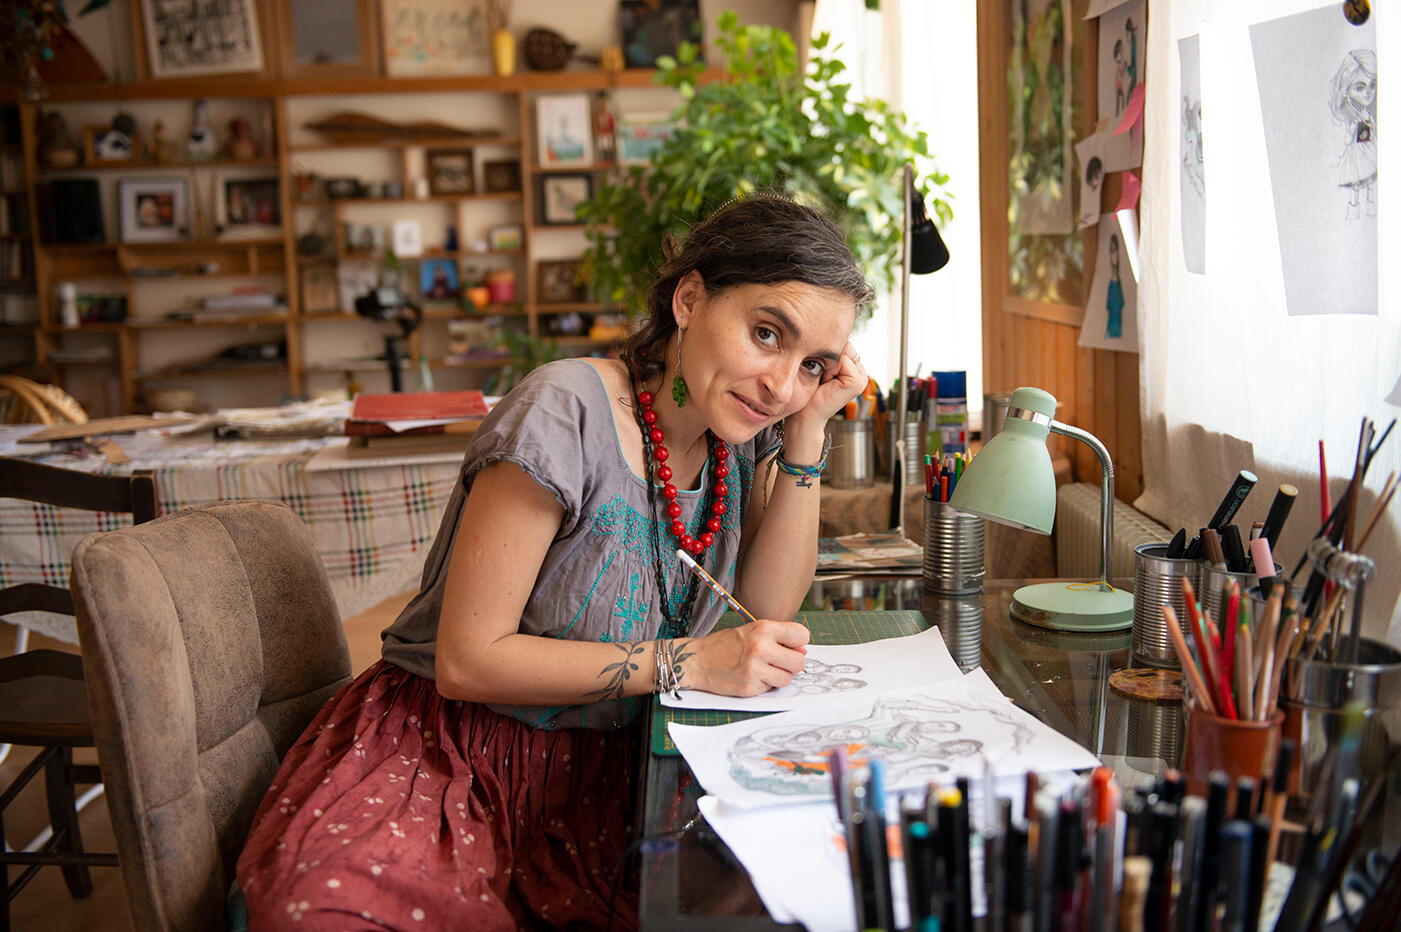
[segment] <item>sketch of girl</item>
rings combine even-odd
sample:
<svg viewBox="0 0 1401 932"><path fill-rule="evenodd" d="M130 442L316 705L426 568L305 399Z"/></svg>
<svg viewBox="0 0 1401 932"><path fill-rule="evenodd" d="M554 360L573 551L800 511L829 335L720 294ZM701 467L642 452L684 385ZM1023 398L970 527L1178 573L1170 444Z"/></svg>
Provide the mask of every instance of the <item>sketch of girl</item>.
<svg viewBox="0 0 1401 932"><path fill-rule="evenodd" d="M1199 196L1204 197L1204 152L1201 125L1201 104L1199 100L1194 101L1185 95L1182 98L1182 112L1181 116L1182 136L1181 144L1183 169L1192 186Z"/></svg>
<svg viewBox="0 0 1401 932"><path fill-rule="evenodd" d="M862 672L860 665L850 663L826 664L816 659L808 659L802 672L794 675L789 685L800 693L808 695L825 694L833 692L842 692L864 688L868 685L867 681L845 674L854 674Z"/></svg>
<svg viewBox="0 0 1401 932"><path fill-rule="evenodd" d="M1358 219L1361 215L1361 200L1365 196L1366 216L1376 216L1374 193L1377 177L1376 123L1377 65L1375 52L1370 49L1356 49L1349 52L1332 79L1330 87L1329 104L1333 120L1345 128L1344 146L1338 160L1337 184L1349 190L1349 197L1345 219Z"/></svg>
<svg viewBox="0 0 1401 932"><path fill-rule="evenodd" d="M1125 300L1120 276L1119 259L1119 240L1117 234L1111 234L1109 242L1109 255L1111 275L1107 288L1106 303L1107 314L1106 331L1106 338L1116 339L1122 337L1122 311L1125 304Z"/></svg>
<svg viewBox="0 0 1401 932"><path fill-rule="evenodd" d="M1113 55L1116 67L1115 72L1115 116L1122 115L1137 84L1137 44L1136 29L1131 18L1125 21L1125 36L1115 41ZM1127 50L1124 46L1127 40Z"/></svg>

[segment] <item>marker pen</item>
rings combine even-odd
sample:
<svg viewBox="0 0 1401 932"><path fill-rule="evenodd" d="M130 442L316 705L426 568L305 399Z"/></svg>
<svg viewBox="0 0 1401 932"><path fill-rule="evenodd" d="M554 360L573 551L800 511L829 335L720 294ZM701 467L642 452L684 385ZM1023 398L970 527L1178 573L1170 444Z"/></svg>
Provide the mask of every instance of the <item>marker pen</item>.
<svg viewBox="0 0 1401 932"><path fill-rule="evenodd" d="M1078 801L1071 799L1061 799L1058 810L1056 857L1053 869L1053 881L1055 901L1055 922L1053 928L1058 932L1080 932L1079 878L1083 853L1083 838L1082 815Z"/></svg>
<svg viewBox="0 0 1401 932"><path fill-rule="evenodd" d="M1249 851L1251 843L1251 828L1248 822L1232 820L1223 825L1220 832L1223 855L1223 886L1225 906L1221 932L1245 932L1247 911L1249 875Z"/></svg>
<svg viewBox="0 0 1401 932"><path fill-rule="evenodd" d="M1033 926L1032 899L1033 895L1032 870L1027 830L1025 824L1013 824L1008 829L1005 850L1006 903L1007 929L1011 932L1032 932Z"/></svg>
<svg viewBox="0 0 1401 932"><path fill-rule="evenodd" d="M1183 799L1179 810L1182 829L1182 859L1179 877L1179 895L1176 905L1175 932L1195 932L1195 918L1200 910L1199 901L1204 894L1202 868L1205 843L1205 832L1207 803L1202 797L1189 796Z"/></svg>
<svg viewBox="0 0 1401 932"><path fill-rule="evenodd" d="M1261 533L1261 538L1267 541L1272 550L1276 547L1284 524L1298 495L1298 489L1290 484L1281 484L1267 514Z"/></svg>

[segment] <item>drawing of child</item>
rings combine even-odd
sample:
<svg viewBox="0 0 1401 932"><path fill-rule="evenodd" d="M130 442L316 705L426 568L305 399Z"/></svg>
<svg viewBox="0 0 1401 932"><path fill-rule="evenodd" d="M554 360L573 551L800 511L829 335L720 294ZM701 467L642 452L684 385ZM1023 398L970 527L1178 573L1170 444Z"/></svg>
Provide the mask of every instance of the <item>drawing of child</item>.
<svg viewBox="0 0 1401 932"><path fill-rule="evenodd" d="M1106 299L1107 318L1105 334L1107 338L1122 338L1122 311L1125 305L1125 300L1120 276L1119 261L1119 240L1117 234L1111 234L1109 242L1109 251L1111 278L1108 284Z"/></svg>
<svg viewBox="0 0 1401 932"><path fill-rule="evenodd" d="M1115 65L1115 116L1122 115L1137 84L1137 44L1136 29L1131 18L1125 21L1125 37L1115 40L1113 54Z"/></svg>
<svg viewBox="0 0 1401 932"><path fill-rule="evenodd" d="M1377 176L1376 120L1377 66L1375 51L1370 49L1357 49L1350 51L1331 80L1329 98L1330 111L1335 122L1345 128L1344 145L1337 164L1337 185L1348 189L1349 197L1345 219L1358 219L1361 215L1361 200L1365 196L1367 217L1376 215L1374 194Z"/></svg>

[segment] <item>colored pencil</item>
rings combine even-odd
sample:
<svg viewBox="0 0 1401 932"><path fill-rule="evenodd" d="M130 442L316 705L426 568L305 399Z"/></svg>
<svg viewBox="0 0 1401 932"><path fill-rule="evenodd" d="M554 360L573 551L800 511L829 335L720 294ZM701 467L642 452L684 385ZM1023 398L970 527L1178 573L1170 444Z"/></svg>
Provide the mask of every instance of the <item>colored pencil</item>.
<svg viewBox="0 0 1401 932"><path fill-rule="evenodd" d="M758 621L737 599L715 580L684 550L678 548L677 553L679 558L697 574L701 581L748 622Z"/></svg>
<svg viewBox="0 0 1401 932"><path fill-rule="evenodd" d="M1218 714L1210 694L1182 633L1175 611L1170 604L1164 603L1162 610L1168 632L1171 637L1183 671L1190 681L1194 696L1203 710L1213 715Z"/></svg>

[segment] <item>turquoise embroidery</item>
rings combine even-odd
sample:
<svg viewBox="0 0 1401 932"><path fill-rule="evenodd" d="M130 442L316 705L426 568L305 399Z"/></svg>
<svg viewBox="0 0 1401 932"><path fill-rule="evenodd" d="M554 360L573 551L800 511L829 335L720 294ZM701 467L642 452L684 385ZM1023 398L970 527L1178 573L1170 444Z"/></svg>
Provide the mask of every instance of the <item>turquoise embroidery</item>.
<svg viewBox="0 0 1401 932"><path fill-rule="evenodd" d="M639 576L635 571L629 579L629 592L624 595L619 595L616 601L613 617L620 619L622 623L619 639L625 641L629 640L635 625L639 625L646 620L649 602L638 596L641 585Z"/></svg>
<svg viewBox="0 0 1401 932"><path fill-rule="evenodd" d="M598 575L589 589L578 610L564 630L556 636L561 638L565 637L576 623L591 600L594 591L611 565L616 554L610 553Z"/></svg>

